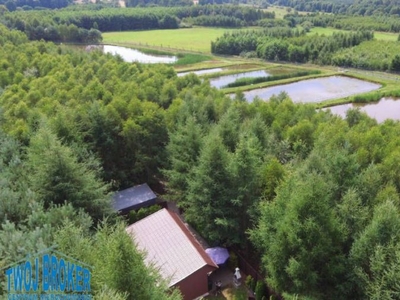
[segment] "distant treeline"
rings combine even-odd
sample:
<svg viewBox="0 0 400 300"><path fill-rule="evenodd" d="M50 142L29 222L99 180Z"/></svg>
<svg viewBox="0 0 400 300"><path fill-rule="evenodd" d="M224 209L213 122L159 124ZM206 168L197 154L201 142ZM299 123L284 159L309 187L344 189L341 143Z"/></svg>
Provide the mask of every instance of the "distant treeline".
<svg viewBox="0 0 400 300"><path fill-rule="evenodd" d="M81 30L83 36L86 34L84 30L90 31L92 28L92 35L98 36L93 30L99 30L104 32L111 31L138 30L161 29L174 29L179 27L182 19L190 21L197 25L210 26L228 26L233 27L255 25L257 21L269 17L273 17L270 13L266 13L260 10L247 7L229 6L195 6L189 7L164 8L130 8L122 9L116 8L86 9L78 10L69 8L55 11L19 11L4 14L0 19L9 29L17 29L26 32L30 39L42 39L52 41L70 41L69 37L75 35L64 32L66 27L73 31ZM78 41L83 41L82 37Z"/></svg>
<svg viewBox="0 0 400 300"><path fill-rule="evenodd" d="M143 7L164 6L189 6L193 5L193 1L189 0L126 0L126 3L125 1L127 7L136 7L138 6Z"/></svg>
<svg viewBox="0 0 400 300"><path fill-rule="evenodd" d="M339 14L358 15L366 16L383 14L386 15L400 15L400 4L398 0L377 1L367 0L352 1L338 0L329 1L323 0L304 1L302 0L267 0L271 4L291 7L299 11L318 12L323 12Z"/></svg>
<svg viewBox="0 0 400 300"><path fill-rule="evenodd" d="M322 14L301 15L299 14L292 14L284 17L290 24L296 25L300 25L306 22L310 22L313 26L324 27L333 27L337 29L354 30L367 30L391 32L400 32L400 19L396 16L384 16L380 15L376 16L348 16L344 15Z"/></svg>
<svg viewBox="0 0 400 300"><path fill-rule="evenodd" d="M258 57L268 60L297 62L301 63L308 62L323 64L331 64L332 54L341 49L355 46L364 41L373 39L373 33L365 31L361 32L341 33L335 33L331 36L322 36L318 35L306 36L304 31L294 30L287 28L275 28L262 31L242 31L231 33L226 33L211 44L212 53L237 55L245 52L256 51Z"/></svg>
<svg viewBox="0 0 400 300"><path fill-rule="evenodd" d="M14 11L19 7L25 10L38 9L57 9L65 7L73 3L73 1L71 0L0 0L0 5L5 5L8 10L10 11Z"/></svg>

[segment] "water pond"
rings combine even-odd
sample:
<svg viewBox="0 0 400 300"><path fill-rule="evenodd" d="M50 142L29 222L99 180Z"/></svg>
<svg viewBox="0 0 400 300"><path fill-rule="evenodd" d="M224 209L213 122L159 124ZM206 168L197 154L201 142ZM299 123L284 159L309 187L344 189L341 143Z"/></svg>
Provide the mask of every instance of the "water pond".
<svg viewBox="0 0 400 300"><path fill-rule="evenodd" d="M213 73L220 72L224 69L220 68L215 68L211 69L197 70L185 72L176 73L178 77L187 75L191 73L198 75L210 74Z"/></svg>
<svg viewBox="0 0 400 300"><path fill-rule="evenodd" d="M283 91L287 93L294 102L308 103L313 102L315 103L337 98L347 97L356 94L363 93L379 89L381 85L353 78L342 76L332 76L320 78L310 79L288 84L264 88L243 92L248 102L252 102L255 97L257 96L264 100L268 100L272 95L276 95Z"/></svg>
<svg viewBox="0 0 400 300"><path fill-rule="evenodd" d="M211 79L210 78L210 82L211 86L218 88L221 88L227 85L227 84L235 82L238 79L242 78L246 78L265 77L270 76L270 74L263 70L256 70L258 71L253 71L235 74L227 75Z"/></svg>
<svg viewBox="0 0 400 300"><path fill-rule="evenodd" d="M86 46L86 50L91 51L89 50L96 49L101 49L105 53L109 53L115 55L120 55L124 61L128 62L151 63L173 63L177 61L177 56L168 56L148 54L142 52L138 50L125 47L109 45L90 45Z"/></svg>
<svg viewBox="0 0 400 300"><path fill-rule="evenodd" d="M340 115L343 119L346 115L347 110L354 108L359 108L363 112L367 113L371 118L375 118L379 124L388 119L400 120L400 100L391 98L382 98L379 102L371 103L362 103L346 104L334 106L327 108L322 109L325 110L330 110L334 114Z"/></svg>

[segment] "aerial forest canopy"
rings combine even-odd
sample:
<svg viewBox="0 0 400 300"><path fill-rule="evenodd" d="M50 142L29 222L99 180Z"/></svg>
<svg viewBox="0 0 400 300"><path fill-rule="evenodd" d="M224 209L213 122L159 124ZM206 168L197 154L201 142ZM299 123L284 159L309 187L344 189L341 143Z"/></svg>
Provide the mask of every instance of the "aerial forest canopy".
<svg viewBox="0 0 400 300"><path fill-rule="evenodd" d="M150 15L148 8L118 10L106 9L79 12L73 9L46 11L4 13L1 19L10 29L0 24L0 268L56 243L60 250L94 266L93 291L97 299L181 299L177 292L168 290L156 271L144 265L143 256L124 232L124 224L111 210L111 192L142 183L165 183L167 190L166 198L174 201L185 210L185 218L212 244L239 247L261 258L266 281L271 289L289 299L393 299L399 295L400 266L399 262L400 244L400 123L389 120L380 124L357 110L349 110L344 119L310 104L295 104L283 93L263 102L260 98L248 104L240 92L232 99L193 74L179 77L171 66L127 63L120 58L94 51L90 53L43 41L31 41L39 38L38 32L59 32L58 41L69 32L103 30L159 28L160 24L176 24L183 19L210 16L215 12L238 19L245 24L254 24L269 17L261 11L245 8L204 6L200 17L198 7L155 8ZM371 31L340 33L329 36L307 36L305 31L287 27L226 34L212 44L215 53L236 54L251 51L263 59L302 62L333 63L356 45L374 42ZM0 286L0 294L5 294L6 286Z"/></svg>

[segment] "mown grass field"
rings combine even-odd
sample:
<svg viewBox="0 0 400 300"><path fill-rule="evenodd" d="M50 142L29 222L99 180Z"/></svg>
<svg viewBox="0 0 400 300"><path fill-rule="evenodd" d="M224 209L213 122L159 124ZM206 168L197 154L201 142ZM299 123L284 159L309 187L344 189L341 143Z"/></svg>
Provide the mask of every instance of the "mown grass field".
<svg viewBox="0 0 400 300"><path fill-rule="evenodd" d="M195 27L196 28L191 28L167 30L134 31L120 32L111 32L103 33L103 43L119 43L140 45L144 47L147 46L153 46L165 48L171 48L176 50L197 51L195 52L211 53L211 41L213 41L227 31L231 32L239 29Z"/></svg>

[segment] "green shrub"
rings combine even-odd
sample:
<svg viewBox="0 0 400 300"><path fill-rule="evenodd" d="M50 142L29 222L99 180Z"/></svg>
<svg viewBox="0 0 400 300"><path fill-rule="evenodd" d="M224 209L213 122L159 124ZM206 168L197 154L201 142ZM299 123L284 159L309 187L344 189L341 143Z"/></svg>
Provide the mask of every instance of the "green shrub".
<svg viewBox="0 0 400 300"><path fill-rule="evenodd" d="M142 208L137 211L130 211L128 215L128 220L129 224L132 224L154 213L161 209L162 208L158 205L154 205L146 208Z"/></svg>
<svg viewBox="0 0 400 300"><path fill-rule="evenodd" d="M253 277L250 275L248 275L245 280L245 284L250 290L254 291L254 281L255 281Z"/></svg>
<svg viewBox="0 0 400 300"><path fill-rule="evenodd" d="M234 270L238 267L238 260L237 255L233 252L231 250L230 254L229 263L229 267Z"/></svg>
<svg viewBox="0 0 400 300"><path fill-rule="evenodd" d="M265 281L257 281L256 287L255 290L255 294L256 300L260 300L268 298L268 291L264 282Z"/></svg>

